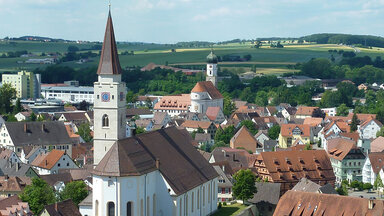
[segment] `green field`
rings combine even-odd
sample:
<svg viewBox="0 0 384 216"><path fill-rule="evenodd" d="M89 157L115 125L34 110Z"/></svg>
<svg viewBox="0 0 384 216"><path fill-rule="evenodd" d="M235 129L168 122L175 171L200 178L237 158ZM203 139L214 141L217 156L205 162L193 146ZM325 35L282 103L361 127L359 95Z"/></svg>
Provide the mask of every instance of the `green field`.
<svg viewBox="0 0 384 216"><path fill-rule="evenodd" d="M259 49L251 48L251 43L241 44L237 43L235 44L218 45L214 46L215 53L220 56L227 55L236 55L243 56L249 54L253 57L250 62L220 62L220 67L236 70L242 68L240 71L247 70L254 65L260 70L257 71L266 74L279 74L293 71L287 68L288 65L293 65L299 62L305 62L313 58L330 58L331 54L327 51L331 49L350 51L354 51L351 47L327 44L323 45L311 44L305 44L301 45L295 44L286 44L284 48L269 48L269 46L264 46ZM145 44L135 44L119 43L118 48L120 53L126 51L134 51L136 55L120 55L120 60L122 68L134 66L144 66L152 62L156 64L182 65L184 67L204 68L206 57L210 51L210 47L200 48L178 48L173 45ZM19 41L12 43L0 41L0 54L10 51L25 50L37 54L53 52L58 52L62 53L66 52L68 46L74 45L82 49L88 49L96 43L77 44L75 43L53 42L31 42ZM0 73L7 71L13 72L21 69L32 70L36 68L46 67L47 65L16 63L20 61L28 60L25 58L0 58ZM375 48L371 49L360 49L361 52L357 53L358 57L367 55L374 58L377 56L384 58L384 49L380 48ZM77 68L97 66L100 57L92 58L93 62L79 64L75 62L68 62L62 63L62 65ZM171 52L171 49L176 49L176 52ZM335 57L338 58L336 53Z"/></svg>
<svg viewBox="0 0 384 216"><path fill-rule="evenodd" d="M236 204L224 206L211 216L230 216L239 214L240 212L244 210L247 206L237 203Z"/></svg>

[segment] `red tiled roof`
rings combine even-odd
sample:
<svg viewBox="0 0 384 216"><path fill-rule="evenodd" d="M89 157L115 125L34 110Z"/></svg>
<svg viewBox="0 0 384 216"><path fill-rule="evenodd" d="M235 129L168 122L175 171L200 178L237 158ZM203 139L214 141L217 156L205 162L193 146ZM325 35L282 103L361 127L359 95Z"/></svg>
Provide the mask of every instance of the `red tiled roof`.
<svg viewBox="0 0 384 216"><path fill-rule="evenodd" d="M208 129L211 125L213 123L206 121L198 121L186 120L181 126L181 127L188 128L196 128L196 129L200 127L200 128L204 129Z"/></svg>
<svg viewBox="0 0 384 216"><path fill-rule="evenodd" d="M217 116L218 115L220 111L220 107L208 107L206 111L206 116L212 121L216 120Z"/></svg>
<svg viewBox="0 0 384 216"><path fill-rule="evenodd" d="M323 119L321 118L309 117L311 118L305 118L303 124L306 125L311 125L309 126L314 127L320 125L323 121Z"/></svg>
<svg viewBox="0 0 384 216"><path fill-rule="evenodd" d="M384 137L380 136L381 137L378 137L374 140L371 142L371 152L382 152L384 149Z"/></svg>
<svg viewBox="0 0 384 216"><path fill-rule="evenodd" d="M372 169L375 174L379 174L380 170L384 167L384 152L372 152L368 154L369 159L371 164Z"/></svg>
<svg viewBox="0 0 384 216"><path fill-rule="evenodd" d="M51 169L61 158L65 153L66 152L54 149L52 151L45 154L41 154L35 158L35 159L31 164L34 166L40 167L46 169Z"/></svg>
<svg viewBox="0 0 384 216"><path fill-rule="evenodd" d="M155 105L154 109L157 110L177 110L188 111L191 104L190 94L180 94L182 95L165 96L157 103Z"/></svg>
<svg viewBox="0 0 384 216"><path fill-rule="evenodd" d="M298 107L298 108L296 112L296 115L307 115L311 116L314 110L318 108L319 107L311 107L302 106Z"/></svg>
<svg viewBox="0 0 384 216"><path fill-rule="evenodd" d="M292 130L294 130L296 128L300 129L301 133L302 132L301 136L308 137L310 136L310 127L309 125L291 124L283 124L281 127L281 132L282 136L286 137L290 137L293 136Z"/></svg>
<svg viewBox="0 0 384 216"><path fill-rule="evenodd" d="M191 92L193 93L200 92L206 92L210 95L212 99L220 99L224 97L222 95L218 90L213 84L211 81L204 81L202 82L198 82L192 90Z"/></svg>

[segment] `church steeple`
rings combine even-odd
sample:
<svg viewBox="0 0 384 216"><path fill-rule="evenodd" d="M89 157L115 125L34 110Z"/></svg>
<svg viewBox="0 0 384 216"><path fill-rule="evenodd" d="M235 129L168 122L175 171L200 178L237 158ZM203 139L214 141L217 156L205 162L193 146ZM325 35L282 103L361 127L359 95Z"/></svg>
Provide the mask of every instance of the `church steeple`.
<svg viewBox="0 0 384 216"><path fill-rule="evenodd" d="M107 75L114 75L121 74L121 68L118 56L118 52L116 44L114 31L112 19L111 15L111 11L109 10L108 20L107 23L104 40L101 55L98 69L97 74L100 75L104 74Z"/></svg>

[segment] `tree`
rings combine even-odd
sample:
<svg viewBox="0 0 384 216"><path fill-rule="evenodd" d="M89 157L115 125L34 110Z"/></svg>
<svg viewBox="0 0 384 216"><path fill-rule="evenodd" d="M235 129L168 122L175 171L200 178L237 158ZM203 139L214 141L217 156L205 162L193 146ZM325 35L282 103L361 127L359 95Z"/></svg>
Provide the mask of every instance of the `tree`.
<svg viewBox="0 0 384 216"><path fill-rule="evenodd" d="M376 135L377 137L382 136L384 136L384 127L382 127L377 133Z"/></svg>
<svg viewBox="0 0 384 216"><path fill-rule="evenodd" d="M257 189L255 185L255 182L256 178L252 171L248 169L246 170L241 170L236 173L233 177L234 181L233 188L233 193L236 198L244 201L250 199L254 196L254 193L257 193Z"/></svg>
<svg viewBox="0 0 384 216"><path fill-rule="evenodd" d="M35 114L32 112L29 118L31 122L32 121L33 122L37 120L37 118L36 114Z"/></svg>
<svg viewBox="0 0 384 216"><path fill-rule="evenodd" d="M258 91L256 94L255 103L256 105L261 106L267 106L268 104L268 93L265 91Z"/></svg>
<svg viewBox="0 0 384 216"><path fill-rule="evenodd" d="M88 104L84 99L81 103L80 101L79 108L79 110L87 111L88 109Z"/></svg>
<svg viewBox="0 0 384 216"><path fill-rule="evenodd" d="M192 132L191 135L194 140L196 135L198 133L203 133L204 135L205 131L200 127L198 127L198 129Z"/></svg>
<svg viewBox="0 0 384 216"><path fill-rule="evenodd" d="M352 181L350 185L352 187L350 188L358 189L359 187L359 181L355 180L353 181Z"/></svg>
<svg viewBox="0 0 384 216"><path fill-rule="evenodd" d="M136 135L140 134L145 133L145 129L142 127L137 127L134 134Z"/></svg>
<svg viewBox="0 0 384 216"><path fill-rule="evenodd" d="M378 176L376 178L373 187L374 185L374 188L378 190L378 189L383 187L384 186L381 178L380 175L376 175Z"/></svg>
<svg viewBox="0 0 384 216"><path fill-rule="evenodd" d="M21 103L20 98L17 98L15 105L13 109L13 112L16 114L22 111L22 107Z"/></svg>
<svg viewBox="0 0 384 216"><path fill-rule="evenodd" d="M79 49L77 46L75 46L72 45L68 47L67 50L69 53L74 53L80 50Z"/></svg>
<svg viewBox="0 0 384 216"><path fill-rule="evenodd" d="M304 150L312 150L312 145L309 143L307 143L304 148Z"/></svg>
<svg viewBox="0 0 384 216"><path fill-rule="evenodd" d="M355 132L357 129L358 124L360 123L358 118L357 117L356 113L354 113L352 119L350 127L351 132Z"/></svg>
<svg viewBox="0 0 384 216"><path fill-rule="evenodd" d="M249 120L245 120L240 123L240 127L245 126L254 136L258 131L255 126L255 123L253 121Z"/></svg>
<svg viewBox="0 0 384 216"><path fill-rule="evenodd" d="M227 144L222 141L216 142L215 140L215 144L211 146L210 151L209 152L213 151L215 148L222 147L229 147L229 144Z"/></svg>
<svg viewBox="0 0 384 216"><path fill-rule="evenodd" d="M229 96L230 95L226 95L224 96L223 107L224 105L223 109L223 113L227 116L229 116L236 110L236 106L235 105Z"/></svg>
<svg viewBox="0 0 384 216"><path fill-rule="evenodd" d="M59 196L61 201L67 200L68 199L72 199L73 202L77 205L87 197L88 195L87 185L82 181L74 181L67 184L62 192L60 192Z"/></svg>
<svg viewBox="0 0 384 216"><path fill-rule="evenodd" d="M126 99L127 103L135 103L137 100L137 95L135 95L133 91L128 91L126 95Z"/></svg>
<svg viewBox="0 0 384 216"><path fill-rule="evenodd" d="M349 113L349 108L345 105L347 104L342 103L344 104L342 104L338 107L337 108L337 114L335 115L340 116L347 116Z"/></svg>
<svg viewBox="0 0 384 216"><path fill-rule="evenodd" d="M47 184L43 179L37 178L33 178L32 180L32 184L26 186L23 192L19 195L20 199L24 202L28 202L29 205L31 210L36 214L37 214L42 211L45 205L47 205L55 203L56 201L55 195L53 190L52 187Z"/></svg>
<svg viewBox="0 0 384 216"><path fill-rule="evenodd" d="M279 125L275 125L271 127L268 131L268 135L271 139L275 140L279 137L280 131L281 129Z"/></svg>
<svg viewBox="0 0 384 216"><path fill-rule="evenodd" d="M39 115L37 119L38 122L41 122L46 120L44 116L45 115Z"/></svg>
<svg viewBox="0 0 384 216"><path fill-rule="evenodd" d="M344 196L348 196L348 192L347 185L343 184L340 185L342 186L336 189L336 190L338 194Z"/></svg>
<svg viewBox="0 0 384 216"><path fill-rule="evenodd" d="M78 130L77 134L80 135L81 138L86 142L91 142L93 138L91 134L91 131L89 123L85 123L81 124L78 128Z"/></svg>
<svg viewBox="0 0 384 216"><path fill-rule="evenodd" d="M373 185L369 183L364 183L363 188L365 190L371 190L373 187Z"/></svg>
<svg viewBox="0 0 384 216"><path fill-rule="evenodd" d="M324 119L326 115L320 108L317 108L313 111L312 116L313 117L322 118Z"/></svg>
<svg viewBox="0 0 384 216"><path fill-rule="evenodd" d="M225 144L229 144L231 138L234 136L235 132L235 127L232 125L222 129L220 126L216 132L214 139L216 143L221 141L225 143Z"/></svg>
<svg viewBox="0 0 384 216"><path fill-rule="evenodd" d="M8 83L4 83L0 88L0 114L6 114L11 112L12 111L11 102L15 97L16 93L16 89L12 87L12 85Z"/></svg>

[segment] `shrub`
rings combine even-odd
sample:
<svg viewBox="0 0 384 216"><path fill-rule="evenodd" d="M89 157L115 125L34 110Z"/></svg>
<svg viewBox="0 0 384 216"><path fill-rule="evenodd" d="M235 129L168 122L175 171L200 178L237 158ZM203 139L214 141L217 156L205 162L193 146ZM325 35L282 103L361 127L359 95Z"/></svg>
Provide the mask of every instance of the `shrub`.
<svg viewBox="0 0 384 216"><path fill-rule="evenodd" d="M222 204L223 203L219 202L218 207L218 209L221 209L222 208Z"/></svg>
<svg viewBox="0 0 384 216"><path fill-rule="evenodd" d="M225 202L223 202L223 206L227 206L227 203Z"/></svg>

